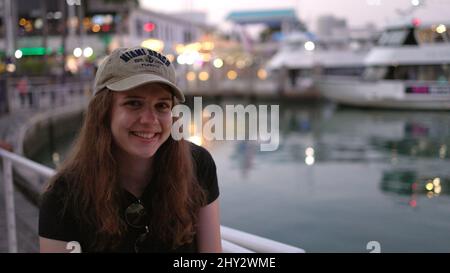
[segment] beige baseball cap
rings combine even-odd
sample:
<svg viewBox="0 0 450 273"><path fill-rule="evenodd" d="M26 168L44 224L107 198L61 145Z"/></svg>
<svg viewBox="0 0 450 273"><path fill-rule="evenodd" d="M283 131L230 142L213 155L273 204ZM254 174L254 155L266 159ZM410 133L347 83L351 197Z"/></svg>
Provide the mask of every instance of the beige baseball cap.
<svg viewBox="0 0 450 273"><path fill-rule="evenodd" d="M97 71L94 83L94 95L106 88L113 91L124 91L129 90L147 83L160 83L169 86L175 97L181 102L185 101L183 93L176 85L176 75L174 66L165 56L153 50L141 47L136 47L132 48L119 48L115 50L101 62Z"/></svg>

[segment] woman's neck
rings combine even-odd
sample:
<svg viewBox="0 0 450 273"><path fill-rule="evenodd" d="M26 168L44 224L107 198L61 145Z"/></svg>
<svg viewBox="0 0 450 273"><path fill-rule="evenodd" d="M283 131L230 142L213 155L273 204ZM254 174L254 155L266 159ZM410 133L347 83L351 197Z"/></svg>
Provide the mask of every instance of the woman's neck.
<svg viewBox="0 0 450 273"><path fill-rule="evenodd" d="M152 158L146 159L137 158L124 153L120 153L118 157L119 175L119 179L122 187L131 193L139 199L146 187L150 181L152 173Z"/></svg>

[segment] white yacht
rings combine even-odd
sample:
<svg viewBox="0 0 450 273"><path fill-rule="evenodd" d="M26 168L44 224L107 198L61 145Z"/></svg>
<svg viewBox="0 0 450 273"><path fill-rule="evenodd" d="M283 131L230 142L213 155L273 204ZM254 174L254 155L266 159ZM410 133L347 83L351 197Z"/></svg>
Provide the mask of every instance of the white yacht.
<svg viewBox="0 0 450 273"><path fill-rule="evenodd" d="M281 88L288 94L319 95L315 82L325 76L329 75L352 76L357 76L361 75L364 69L364 58L367 53L367 46L361 47L361 41L353 40L353 37L316 37L305 32L295 32L287 36L281 48L268 63L267 67L279 80L279 88Z"/></svg>
<svg viewBox="0 0 450 273"><path fill-rule="evenodd" d="M295 95L306 96L314 94L313 86L314 54L313 50L307 50L308 46L304 46L308 43L314 46L312 37L305 32L293 32L284 40L279 51L271 58L266 67L278 81L277 87L279 92L283 92L286 95Z"/></svg>
<svg viewBox="0 0 450 273"><path fill-rule="evenodd" d="M450 109L450 22L422 22L415 19L388 25L383 32L376 46L370 50L364 61L365 67L364 73L360 76L330 76L322 77L315 83L322 95L339 103L357 106L370 107L414 109L429 109L446 110Z"/></svg>

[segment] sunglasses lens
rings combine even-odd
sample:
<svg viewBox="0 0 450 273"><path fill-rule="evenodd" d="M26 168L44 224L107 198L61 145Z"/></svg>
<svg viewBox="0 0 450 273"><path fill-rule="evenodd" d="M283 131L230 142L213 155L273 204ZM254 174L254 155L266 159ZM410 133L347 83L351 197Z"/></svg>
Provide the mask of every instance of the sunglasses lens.
<svg viewBox="0 0 450 273"><path fill-rule="evenodd" d="M145 242L150 235L150 233L148 232L141 234L137 239L135 243L135 251L136 253L143 252L144 248Z"/></svg>
<svg viewBox="0 0 450 273"><path fill-rule="evenodd" d="M132 226L138 228L145 227L146 211L142 204L138 203L133 203L126 209L125 216L127 223Z"/></svg>

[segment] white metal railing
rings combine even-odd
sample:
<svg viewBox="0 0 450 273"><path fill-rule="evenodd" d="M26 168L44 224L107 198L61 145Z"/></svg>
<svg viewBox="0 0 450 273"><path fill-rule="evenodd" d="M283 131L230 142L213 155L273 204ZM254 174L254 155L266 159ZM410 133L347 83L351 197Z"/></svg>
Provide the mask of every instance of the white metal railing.
<svg viewBox="0 0 450 273"><path fill-rule="evenodd" d="M267 252L276 253L304 253L305 251L300 248L292 246L279 242L252 234L223 226L221 226L221 231L222 239L230 243L236 244L241 248L249 250L250 252L263 253Z"/></svg>
<svg viewBox="0 0 450 273"><path fill-rule="evenodd" d="M33 109L49 108L73 103L80 100L87 99L90 95L91 82L89 80L85 82L72 82L61 84L48 84L30 85L25 93L21 94L16 87L11 86L11 91L9 95L9 105L12 110L24 108Z"/></svg>
<svg viewBox="0 0 450 273"><path fill-rule="evenodd" d="M3 166L4 197L5 201L8 239L8 248L10 253L14 253L18 252L17 243L14 196L12 169L13 163L32 170L48 179L55 174L55 170L35 162L23 157L0 148L0 157L2 158ZM278 252L283 253L305 253L303 249L241 231L227 227L221 225L222 247L224 253L244 253L263 252L274 253Z"/></svg>
<svg viewBox="0 0 450 273"><path fill-rule="evenodd" d="M25 158L0 148L0 155L2 159L3 167L4 198L5 199L6 219L8 239L8 248L10 253L16 253L18 249L17 244L16 226L15 215L14 190L13 186L12 165L14 163L33 170L49 178L54 175L55 171L47 167Z"/></svg>

